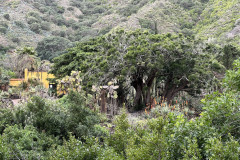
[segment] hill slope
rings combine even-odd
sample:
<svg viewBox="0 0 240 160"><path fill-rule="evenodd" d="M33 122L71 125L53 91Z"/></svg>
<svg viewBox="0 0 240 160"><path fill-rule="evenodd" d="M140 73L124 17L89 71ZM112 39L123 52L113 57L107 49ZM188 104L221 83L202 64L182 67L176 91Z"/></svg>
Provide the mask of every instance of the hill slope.
<svg viewBox="0 0 240 160"><path fill-rule="evenodd" d="M230 41L236 45L240 42L239 33L240 27L239 0L209 0L199 0L195 1L191 0L130 0L94 0L90 1L68 0L0 0L0 41L2 46L12 46L12 48L23 45L29 45L37 47L37 44L45 38L54 36L63 38L70 42L83 41L92 37L104 34L108 32L113 28L118 27L123 27L129 29L144 28L156 33L177 32L181 32L187 35L195 35L209 41L222 43Z"/></svg>
<svg viewBox="0 0 240 160"><path fill-rule="evenodd" d="M238 0L211 0L208 4L206 8L203 12L201 16L201 19L196 26L195 31L197 32L197 36L198 36L204 39L208 39L213 42L216 43L230 42L235 44L236 45L240 45L240 1Z"/></svg>

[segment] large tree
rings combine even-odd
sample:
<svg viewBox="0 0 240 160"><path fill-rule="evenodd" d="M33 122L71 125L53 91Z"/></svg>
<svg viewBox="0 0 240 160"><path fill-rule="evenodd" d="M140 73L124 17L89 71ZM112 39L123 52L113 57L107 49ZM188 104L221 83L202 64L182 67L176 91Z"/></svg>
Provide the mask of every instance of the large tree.
<svg viewBox="0 0 240 160"><path fill-rule="evenodd" d="M56 58L54 61L53 73L60 77L67 75L73 70L81 70L84 74L85 83L86 81L89 86L93 83L105 84L114 78L118 80L120 86L119 91L119 98L124 99L129 87L134 87L135 90L134 105L149 104L151 96L151 91L154 81L157 81L161 83L163 87L160 96L167 98L169 103L179 91L185 91L192 94L199 93L201 88L205 85L206 80L210 78L212 62L209 61L210 56L205 54L199 45L195 45L196 42L191 39L187 38L182 35L161 34L150 34L149 32L140 30L132 31L125 31L121 29L118 29L104 36L83 43L79 43L75 48L70 49L68 53ZM208 57L208 62L204 60Z"/></svg>
<svg viewBox="0 0 240 160"><path fill-rule="evenodd" d="M33 70L37 70L38 66L38 62L41 60L36 56L36 54L35 50L31 47L23 47L11 53L7 54L3 61L0 64L2 64L5 68L10 69L10 70L15 72L17 77L19 78L23 78L24 76L24 69Z"/></svg>

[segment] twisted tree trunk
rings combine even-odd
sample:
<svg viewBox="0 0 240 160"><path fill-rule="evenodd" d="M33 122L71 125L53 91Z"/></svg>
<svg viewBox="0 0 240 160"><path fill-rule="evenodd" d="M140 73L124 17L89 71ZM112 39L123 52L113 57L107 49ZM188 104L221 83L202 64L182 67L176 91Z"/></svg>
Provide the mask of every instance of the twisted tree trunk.
<svg viewBox="0 0 240 160"><path fill-rule="evenodd" d="M143 94L143 82L142 78L140 78L136 79L136 80L132 82L132 86L135 88L136 94L134 100L134 106L139 106L143 104L142 96Z"/></svg>
<svg viewBox="0 0 240 160"><path fill-rule="evenodd" d="M190 83L186 80L181 80L180 84L177 84L179 85L173 83L171 79L167 80L167 81L165 85L164 91L162 95L162 99L164 97L165 100L167 100L167 103L170 104L172 100L178 92L184 90L187 86L188 83Z"/></svg>

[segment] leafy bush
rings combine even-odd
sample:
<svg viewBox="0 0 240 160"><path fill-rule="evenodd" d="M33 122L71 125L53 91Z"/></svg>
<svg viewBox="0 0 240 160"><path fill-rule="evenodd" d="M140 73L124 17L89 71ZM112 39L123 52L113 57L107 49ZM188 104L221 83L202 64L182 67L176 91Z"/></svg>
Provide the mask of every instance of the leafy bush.
<svg viewBox="0 0 240 160"><path fill-rule="evenodd" d="M77 137L82 138L85 136L99 136L106 135L106 131L99 126L95 126L100 122L100 118L98 114L87 107L86 106L86 101L84 96L74 92L70 92L70 94L62 99L58 102L53 103L40 98L41 97L32 97L26 106L21 106L14 109L12 113L8 110L0 110L0 123L2 127L0 127L0 133L5 129L7 125L12 125L17 124L23 127L30 125L34 127L40 132L48 133L46 135L53 135L60 138L68 138L68 132L70 132Z"/></svg>
<svg viewBox="0 0 240 160"><path fill-rule="evenodd" d="M41 20L41 15L40 17L39 13L35 12L30 12L26 15L29 17L33 17L39 20Z"/></svg>
<svg viewBox="0 0 240 160"><path fill-rule="evenodd" d="M20 39L17 37L14 37L10 39L13 41L11 42L18 43L20 42Z"/></svg>
<svg viewBox="0 0 240 160"><path fill-rule="evenodd" d="M57 13L63 14L65 12L65 8L63 7L61 7L57 6L57 10L56 8Z"/></svg>
<svg viewBox="0 0 240 160"><path fill-rule="evenodd" d="M57 15L53 20L53 21L56 25L61 26L66 24L66 22L63 16Z"/></svg>
<svg viewBox="0 0 240 160"><path fill-rule="evenodd" d="M27 21L28 24L39 23L40 21L34 17L29 17L28 16Z"/></svg>
<svg viewBox="0 0 240 160"><path fill-rule="evenodd" d="M8 149L5 144L4 145L3 139L0 133L0 159L3 159L1 160L5 159L9 158L8 157L7 153Z"/></svg>
<svg viewBox="0 0 240 160"><path fill-rule="evenodd" d="M211 138L207 141L207 144L205 148L207 152L207 155L209 159L231 159L229 160L239 159L240 152L239 149L240 146L239 143L230 136L229 141L228 141L224 143L221 140L221 138L215 138L217 137Z"/></svg>
<svg viewBox="0 0 240 160"><path fill-rule="evenodd" d="M51 33L55 36L64 37L66 36L66 32L65 31L61 31L57 30L55 31L54 31Z"/></svg>
<svg viewBox="0 0 240 160"><path fill-rule="evenodd" d="M67 135L65 120L67 115L54 105L47 104L44 100L39 98L40 97L33 97L31 102L28 103L27 106L25 113L27 119L27 116L32 117L28 123L27 121L25 125L27 125L29 123L31 124L39 130L40 132L43 131L49 134L56 136L62 137L66 137ZM25 112L17 112L20 118L22 116L21 114ZM22 121L24 124L24 121L22 120L20 120L20 122Z"/></svg>
<svg viewBox="0 0 240 160"><path fill-rule="evenodd" d="M10 20L10 15L8 14L4 14L3 16L6 20Z"/></svg>
<svg viewBox="0 0 240 160"><path fill-rule="evenodd" d="M5 54L10 48L11 47L5 46L4 46L0 44L0 55Z"/></svg>
<svg viewBox="0 0 240 160"><path fill-rule="evenodd" d="M66 120L66 121L68 125L67 128L69 129L67 130L72 132L72 134L78 137L82 137L88 135L94 135L95 133L95 128L94 126L100 122L98 115L89 108L86 107L86 102L84 96L81 95L76 93L77 92L70 92L67 96L63 98L63 102L64 106L68 108L69 115Z"/></svg>
<svg viewBox="0 0 240 160"><path fill-rule="evenodd" d="M31 126L27 126L23 128L17 125L13 125L15 126L10 126L5 129L3 134L2 137L2 143L0 139L0 141L5 147L5 153L4 157L6 157L6 159L37 159L42 158L46 156L49 149L53 144L57 144L58 142L55 138L47 136L43 133L39 133Z"/></svg>
<svg viewBox="0 0 240 160"><path fill-rule="evenodd" d="M7 32L8 27L8 23L4 21L1 21L0 24L0 33L6 34Z"/></svg>
<svg viewBox="0 0 240 160"><path fill-rule="evenodd" d="M240 116L239 106L240 104L239 100L239 96L232 93L228 93L220 94L215 93L215 94L209 96L208 95L206 99L202 100L205 106L205 112L202 113L208 122L217 129L225 136L229 133L236 138L240 138L240 129L238 117Z"/></svg>
<svg viewBox="0 0 240 160"><path fill-rule="evenodd" d="M232 70L228 70L226 73L226 75L224 79L224 86L229 90L234 91L238 91L239 93L240 89L240 60L236 60L233 64L233 68Z"/></svg>
<svg viewBox="0 0 240 160"><path fill-rule="evenodd" d="M12 123L14 119L14 117L12 113L11 114L11 110L7 109L4 109L0 108L0 134L2 134L4 130L7 126L8 125L12 124Z"/></svg>
<svg viewBox="0 0 240 160"><path fill-rule="evenodd" d="M126 157L126 154L128 139L132 137L131 136L129 133L130 130L129 129L130 126L127 119L127 115L124 110L123 112L120 116L116 117L115 121L116 127L114 132L115 133L111 135L108 140L108 145L113 147L116 152L121 155L125 157Z"/></svg>
<svg viewBox="0 0 240 160"><path fill-rule="evenodd" d="M7 32L7 28L0 26L0 33L6 34Z"/></svg>
<svg viewBox="0 0 240 160"><path fill-rule="evenodd" d="M124 158L123 157L117 154L111 147L105 146L100 145L100 141L98 139L92 138L88 138L85 143L83 143L75 138L74 136L70 136L70 137L69 141L65 141L63 145L58 147L57 149L53 148L50 157L51 160L66 159L70 159L89 160L95 159L104 160L121 160Z"/></svg>
<svg viewBox="0 0 240 160"><path fill-rule="evenodd" d="M9 27L9 26L8 22L4 21L0 21L0 26L7 28Z"/></svg>
<svg viewBox="0 0 240 160"><path fill-rule="evenodd" d="M44 30L49 31L51 28L51 24L48 22L42 22L41 25L41 29Z"/></svg>
<svg viewBox="0 0 240 160"><path fill-rule="evenodd" d="M137 13L137 11L147 3L149 2L146 0L131 0L129 4L125 7L124 8L120 8L119 12L122 16L123 15L127 17L130 16L135 13Z"/></svg>
<svg viewBox="0 0 240 160"><path fill-rule="evenodd" d="M36 23L32 23L30 26L30 29L34 32L39 34L41 32L41 28L40 24Z"/></svg>
<svg viewBox="0 0 240 160"><path fill-rule="evenodd" d="M21 21L15 21L15 24L21 28L25 28L27 26Z"/></svg>

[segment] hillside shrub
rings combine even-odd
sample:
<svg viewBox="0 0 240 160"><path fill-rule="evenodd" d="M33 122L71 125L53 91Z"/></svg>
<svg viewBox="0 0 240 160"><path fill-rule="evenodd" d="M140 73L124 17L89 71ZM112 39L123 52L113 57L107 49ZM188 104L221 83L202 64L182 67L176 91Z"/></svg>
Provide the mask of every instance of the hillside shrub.
<svg viewBox="0 0 240 160"><path fill-rule="evenodd" d="M9 26L8 22L4 21L0 21L0 26L5 27L3 28L8 28Z"/></svg>
<svg viewBox="0 0 240 160"><path fill-rule="evenodd" d="M39 34L41 31L41 27L39 23L33 23L31 24L30 25L30 30L31 30L36 33Z"/></svg>
<svg viewBox="0 0 240 160"><path fill-rule="evenodd" d="M118 13L127 17L133 15L131 14L137 13L137 11L147 3L149 2L146 0L131 0L130 2L126 7L120 8L118 12L120 12Z"/></svg>
<svg viewBox="0 0 240 160"><path fill-rule="evenodd" d="M44 30L49 31L51 28L51 23L47 22L42 22L41 25L41 29Z"/></svg>
<svg viewBox="0 0 240 160"><path fill-rule="evenodd" d="M70 11L74 11L74 8L72 7L68 7L67 10Z"/></svg>
<svg viewBox="0 0 240 160"><path fill-rule="evenodd" d="M30 16L32 17L28 17L27 20L28 25L29 24L38 23L40 22L37 18Z"/></svg>
<svg viewBox="0 0 240 160"><path fill-rule="evenodd" d="M50 22L51 23L53 16L49 16L48 14L44 15L43 14L42 20L46 22Z"/></svg>
<svg viewBox="0 0 240 160"><path fill-rule="evenodd" d="M40 3L36 2L35 3L34 1L33 6L38 9L42 6Z"/></svg>
<svg viewBox="0 0 240 160"><path fill-rule="evenodd" d="M33 17L39 20L41 19L41 15L40 17L39 13L35 12L30 12L26 15L29 17Z"/></svg>
<svg viewBox="0 0 240 160"><path fill-rule="evenodd" d="M56 12L62 14L65 12L65 8L63 7L57 6L56 8Z"/></svg>
<svg viewBox="0 0 240 160"><path fill-rule="evenodd" d="M52 21L57 25L60 26L65 25L65 21L64 17L63 17L59 15L57 15L57 17L56 15Z"/></svg>
<svg viewBox="0 0 240 160"><path fill-rule="evenodd" d="M10 15L8 14L4 14L3 17L7 20L9 21L10 19Z"/></svg>
<svg viewBox="0 0 240 160"><path fill-rule="evenodd" d="M2 26L0 26L0 33L6 34L7 32L7 28L6 28Z"/></svg>
<svg viewBox="0 0 240 160"><path fill-rule="evenodd" d="M56 31L52 31L52 33L54 36L65 37L66 36L66 32L62 30L61 31L57 30Z"/></svg>
<svg viewBox="0 0 240 160"><path fill-rule="evenodd" d="M27 26L21 21L16 21L14 22L18 27L22 28L25 28Z"/></svg>
<svg viewBox="0 0 240 160"><path fill-rule="evenodd" d="M43 6L39 8L39 11L42 13L47 13L49 10L50 9L44 6Z"/></svg>
<svg viewBox="0 0 240 160"><path fill-rule="evenodd" d="M70 27L71 25L72 27L75 22L76 24L76 21L72 19L66 21L66 26Z"/></svg>
<svg viewBox="0 0 240 160"><path fill-rule="evenodd" d="M2 55L6 53L7 53L7 51L12 47L8 46L4 46L0 44L0 55Z"/></svg>
<svg viewBox="0 0 240 160"><path fill-rule="evenodd" d="M20 42L20 39L17 37L14 37L10 39L13 41L11 42L18 43Z"/></svg>

